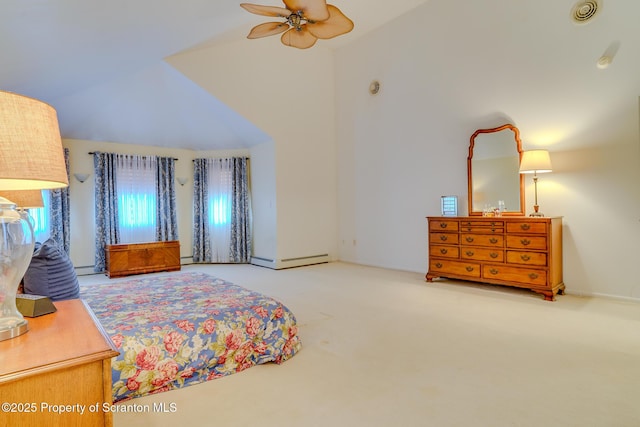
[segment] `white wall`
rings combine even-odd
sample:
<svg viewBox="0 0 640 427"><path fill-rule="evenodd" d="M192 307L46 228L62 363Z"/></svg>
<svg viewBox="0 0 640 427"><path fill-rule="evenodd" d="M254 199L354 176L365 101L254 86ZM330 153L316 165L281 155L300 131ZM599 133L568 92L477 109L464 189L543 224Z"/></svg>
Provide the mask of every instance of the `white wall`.
<svg viewBox="0 0 640 427"><path fill-rule="evenodd" d="M169 58L168 62L195 82L271 136L273 143L255 149L267 158L273 157L271 166L263 163L254 170L254 181L260 181L260 200L256 200L256 221L254 225L254 256L277 261L326 254L335 259L337 254L336 241L337 229L336 198L337 190L333 64L332 52L320 46L307 50L288 48L280 44L277 36L263 39L238 41L190 51Z"/></svg>
<svg viewBox="0 0 640 427"><path fill-rule="evenodd" d="M640 234L640 147L638 101L639 91L620 91L620 85L640 68L634 55L618 55L617 64L604 72L595 68L598 51L585 51L595 35L569 23L567 6L546 1L544 12L518 2L518 13L513 15L508 1L471 2L434 0L336 52L337 129L339 188L339 230L340 258L347 261L425 273L427 258L427 233L425 216L440 214L439 201L441 195L458 195L461 202L467 201L466 161L469 138L477 128L492 128L509 122L519 127L524 149L549 148L555 172L539 177L539 204L547 216L564 216L564 277L568 292L639 298L640 292L635 265L640 261L638 245ZM567 24L534 29L556 15L567 20ZM377 97L368 94L368 84L375 78L383 85ZM527 176L526 205L530 213L533 201L531 178ZM494 14L490 28L483 27L487 14ZM466 202L460 212L466 214Z"/></svg>

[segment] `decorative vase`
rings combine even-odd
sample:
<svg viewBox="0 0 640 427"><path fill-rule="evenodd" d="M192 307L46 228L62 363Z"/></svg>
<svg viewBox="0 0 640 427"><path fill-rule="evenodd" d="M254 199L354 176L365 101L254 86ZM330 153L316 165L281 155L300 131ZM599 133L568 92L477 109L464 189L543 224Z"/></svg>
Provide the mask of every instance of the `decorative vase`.
<svg viewBox="0 0 640 427"><path fill-rule="evenodd" d="M34 235L32 225L16 209L16 204L0 196L0 341L13 338L27 332L28 328L27 322L17 308L16 303L16 296L19 285L30 263L33 254L34 244Z"/></svg>

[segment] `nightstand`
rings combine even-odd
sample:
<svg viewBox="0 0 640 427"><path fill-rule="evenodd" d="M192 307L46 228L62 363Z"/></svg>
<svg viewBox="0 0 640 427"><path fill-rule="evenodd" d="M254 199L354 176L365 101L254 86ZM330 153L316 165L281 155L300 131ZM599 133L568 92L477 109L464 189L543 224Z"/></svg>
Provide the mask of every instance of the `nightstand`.
<svg viewBox="0 0 640 427"><path fill-rule="evenodd" d="M55 302L57 312L34 318L28 318L29 331L21 336L0 342L0 426L18 425L23 426L59 426L64 425L113 426L112 412L103 409L110 407L112 401L111 358L119 354L88 306L80 299Z"/></svg>

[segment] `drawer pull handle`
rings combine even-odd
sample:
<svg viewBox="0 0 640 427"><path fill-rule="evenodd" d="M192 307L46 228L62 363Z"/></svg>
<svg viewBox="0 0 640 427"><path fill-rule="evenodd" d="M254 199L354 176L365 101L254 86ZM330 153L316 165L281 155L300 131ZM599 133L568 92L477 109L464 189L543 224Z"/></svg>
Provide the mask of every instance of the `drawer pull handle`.
<svg viewBox="0 0 640 427"><path fill-rule="evenodd" d="M522 223L524 224L520 224L522 225L520 226L522 230L528 230L530 229L530 225L526 223Z"/></svg>
<svg viewBox="0 0 640 427"><path fill-rule="evenodd" d="M439 262L434 265L438 268L442 268L443 265L441 264L443 263L439 263Z"/></svg>
<svg viewBox="0 0 640 427"><path fill-rule="evenodd" d="M490 273L494 275L496 275L500 272L497 269L493 268L489 270Z"/></svg>
<svg viewBox="0 0 640 427"><path fill-rule="evenodd" d="M466 241L470 243L474 241L474 238L470 237L466 237Z"/></svg>
<svg viewBox="0 0 640 427"><path fill-rule="evenodd" d="M521 239L520 241L522 245L527 246L531 243L531 241L527 239Z"/></svg>
<svg viewBox="0 0 640 427"><path fill-rule="evenodd" d="M474 252L472 251L468 251L467 250L466 255L470 257L474 255Z"/></svg>
<svg viewBox="0 0 640 427"><path fill-rule="evenodd" d="M492 252L491 254L490 252L490 257L494 259L498 257L499 255L498 253Z"/></svg>
<svg viewBox="0 0 640 427"><path fill-rule="evenodd" d="M530 273L529 276L530 279L533 280L537 279L539 277L538 274L534 273Z"/></svg>
<svg viewBox="0 0 640 427"><path fill-rule="evenodd" d="M441 222L440 225L440 227L444 229L445 228L447 228L448 224L443 222Z"/></svg>
<svg viewBox="0 0 640 427"><path fill-rule="evenodd" d="M441 254L443 254L443 255L448 253L448 250L445 248L441 248L443 249L440 249Z"/></svg>
<svg viewBox="0 0 640 427"><path fill-rule="evenodd" d="M466 268L467 272L471 272L475 269L473 267L467 266Z"/></svg>
<svg viewBox="0 0 640 427"><path fill-rule="evenodd" d="M444 235L441 235L440 238L441 241L446 241L448 240L448 236Z"/></svg>
<svg viewBox="0 0 640 427"><path fill-rule="evenodd" d="M494 237L489 240L490 242L490 243L494 244L498 243L498 239Z"/></svg>
<svg viewBox="0 0 640 427"><path fill-rule="evenodd" d="M526 262L530 260L531 258L530 256L526 255L521 255L521 259Z"/></svg>

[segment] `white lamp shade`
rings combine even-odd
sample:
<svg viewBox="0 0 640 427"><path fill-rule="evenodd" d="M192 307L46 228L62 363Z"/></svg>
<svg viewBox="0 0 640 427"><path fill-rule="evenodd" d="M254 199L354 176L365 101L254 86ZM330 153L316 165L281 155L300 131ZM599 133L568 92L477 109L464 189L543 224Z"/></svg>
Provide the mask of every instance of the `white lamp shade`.
<svg viewBox="0 0 640 427"><path fill-rule="evenodd" d="M544 173L551 172L552 168L549 153L547 150L532 150L528 151L523 151L519 171L524 174L533 173Z"/></svg>
<svg viewBox="0 0 640 427"><path fill-rule="evenodd" d="M1 152L0 161L0 190L17 190L48 189L66 187L68 182L64 155L56 112L54 108L47 104L38 100L9 92L0 91L0 148Z"/></svg>

